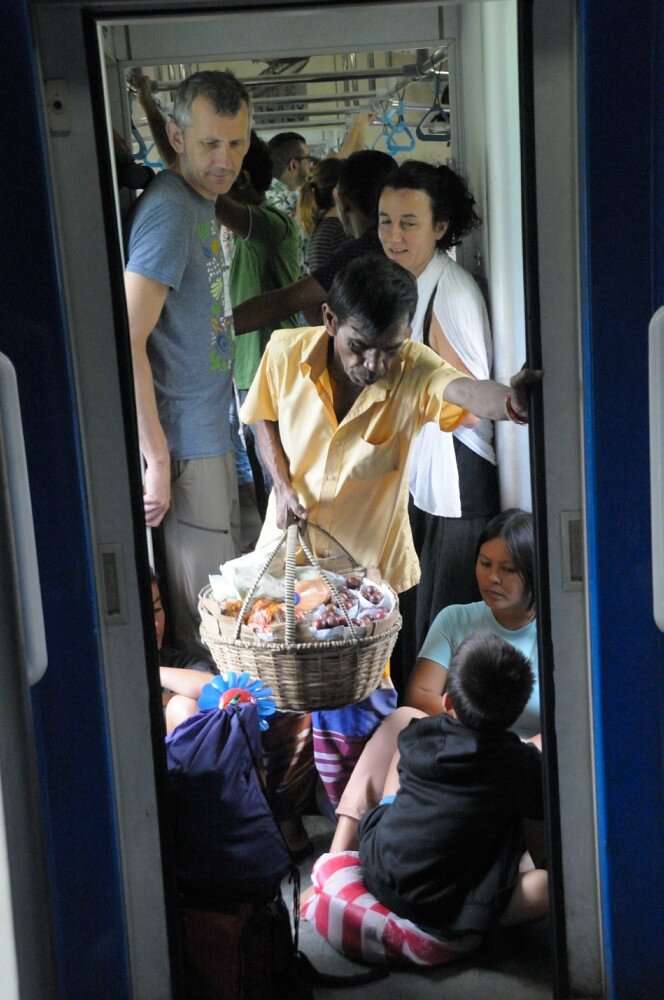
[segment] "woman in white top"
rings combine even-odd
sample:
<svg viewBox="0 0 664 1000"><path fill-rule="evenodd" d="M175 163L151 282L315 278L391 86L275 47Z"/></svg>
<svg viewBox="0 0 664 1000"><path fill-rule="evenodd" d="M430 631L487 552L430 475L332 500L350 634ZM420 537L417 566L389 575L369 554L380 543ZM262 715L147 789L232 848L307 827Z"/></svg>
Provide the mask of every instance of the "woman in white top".
<svg viewBox="0 0 664 1000"><path fill-rule="evenodd" d="M402 164L384 182L379 203L379 236L385 254L408 270L418 281L418 307L412 323L412 338L425 343L462 373L483 380L491 377L492 353L490 328L484 298L473 277L453 260L448 251L459 243L466 234L481 224L474 210L474 200L461 177L449 168L412 160ZM401 596L402 611L411 628L403 629L396 661L403 675L394 679L401 690L434 617L443 606L473 602L479 597L473 571L476 542L488 520L499 511L499 503L492 423L483 419L476 427L461 427L450 436L431 424L424 428L412 446L410 458L411 525L423 575L417 588Z"/></svg>

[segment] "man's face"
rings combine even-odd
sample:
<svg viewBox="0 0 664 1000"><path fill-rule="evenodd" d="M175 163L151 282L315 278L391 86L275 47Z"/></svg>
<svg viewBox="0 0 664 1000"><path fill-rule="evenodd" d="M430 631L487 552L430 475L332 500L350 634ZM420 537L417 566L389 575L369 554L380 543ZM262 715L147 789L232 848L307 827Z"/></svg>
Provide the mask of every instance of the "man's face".
<svg viewBox="0 0 664 1000"><path fill-rule="evenodd" d="M410 336L409 316L405 315L386 329L375 335L365 335L362 331L362 323L351 316L339 325L336 316L326 303L323 307L324 324L329 335L334 338L334 353L337 373L341 368L348 379L356 386L364 387L373 384L386 375L393 364L397 363L401 347L405 339Z"/></svg>
<svg viewBox="0 0 664 1000"><path fill-rule="evenodd" d="M168 134L172 145L178 156L176 168L190 185L205 198L214 201L219 195L228 193L239 173L244 156L249 146L249 110L246 104L242 104L237 115L231 117L217 114L211 102L200 94L193 102L191 110L192 121L184 130L174 123L168 123Z"/></svg>
<svg viewBox="0 0 664 1000"><path fill-rule="evenodd" d="M296 165L295 184L297 188L301 187L308 178L311 165L311 158L309 154L308 147L304 144L302 144L295 160Z"/></svg>

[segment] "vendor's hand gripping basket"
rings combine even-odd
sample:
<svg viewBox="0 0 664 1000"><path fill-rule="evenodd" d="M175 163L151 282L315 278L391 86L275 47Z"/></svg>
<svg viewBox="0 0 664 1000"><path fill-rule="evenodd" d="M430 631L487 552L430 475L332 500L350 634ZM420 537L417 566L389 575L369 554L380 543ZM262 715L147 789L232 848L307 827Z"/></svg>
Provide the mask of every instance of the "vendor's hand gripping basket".
<svg viewBox="0 0 664 1000"><path fill-rule="evenodd" d="M295 524L287 530L261 567L236 620L210 613L210 608L215 604L210 587L203 588L199 596L199 609L201 613L200 637L209 648L220 671L247 671L271 687L278 707L283 710L304 711L338 708L360 701L378 687L401 626L397 594L388 587L394 599L394 609L383 619L366 626L356 626L347 618L352 638L304 641L304 631L295 619L294 606L295 559L298 542L309 562L329 582L334 595L336 587L328 571L321 566ZM285 636L272 641L262 640L243 625L243 619L261 579L284 543L286 543L285 574ZM358 569L358 564L346 550L322 528L317 528L339 546L349 561L349 569Z"/></svg>

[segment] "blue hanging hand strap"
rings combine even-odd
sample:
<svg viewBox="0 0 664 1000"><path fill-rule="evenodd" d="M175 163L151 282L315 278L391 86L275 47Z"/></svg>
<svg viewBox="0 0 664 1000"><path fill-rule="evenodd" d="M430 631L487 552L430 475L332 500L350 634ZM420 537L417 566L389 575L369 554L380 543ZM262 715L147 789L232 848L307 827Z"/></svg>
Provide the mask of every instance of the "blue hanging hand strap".
<svg viewBox="0 0 664 1000"><path fill-rule="evenodd" d="M138 158L144 161L148 154L148 152L145 141L132 121L131 131L134 139L138 146Z"/></svg>
<svg viewBox="0 0 664 1000"><path fill-rule="evenodd" d="M155 143L152 143L148 148L142 136L134 124L132 123L131 131L134 139L138 145L138 152L137 156L146 166L155 167L159 169L163 169L163 165L160 159L152 161L149 158L151 150L155 148Z"/></svg>
<svg viewBox="0 0 664 1000"><path fill-rule="evenodd" d="M372 144L370 149L374 149L381 139L385 138L387 144L389 137L389 131L388 127L391 123L392 112L388 110L387 105L384 103L382 113L375 116L376 120L382 124L382 129Z"/></svg>
<svg viewBox="0 0 664 1000"><path fill-rule="evenodd" d="M412 151L415 146L415 139L404 119L403 115L404 109L402 99L394 113L396 117L396 122L392 127L387 139L387 151L392 155L401 152L407 152Z"/></svg>

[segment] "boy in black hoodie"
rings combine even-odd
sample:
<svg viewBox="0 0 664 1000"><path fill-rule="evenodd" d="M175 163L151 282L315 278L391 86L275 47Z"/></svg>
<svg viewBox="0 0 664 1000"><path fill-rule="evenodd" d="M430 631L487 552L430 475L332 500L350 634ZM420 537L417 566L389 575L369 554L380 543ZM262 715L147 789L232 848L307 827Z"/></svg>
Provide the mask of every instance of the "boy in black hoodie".
<svg viewBox="0 0 664 1000"><path fill-rule="evenodd" d="M522 819L543 819L541 752L508 730L526 705L534 683L530 663L520 652L490 632L477 632L463 642L450 664L442 715L414 719L400 734L397 749L387 776L380 804L363 815L359 828L359 850L366 887L386 908L449 940L471 934L485 935L496 923L507 925L540 918L548 912L547 872L542 869L525 870Z"/></svg>

